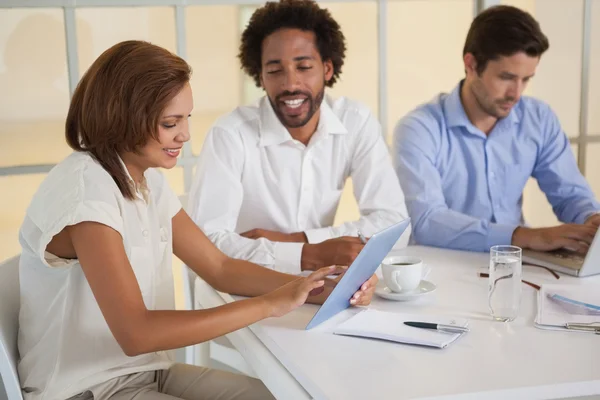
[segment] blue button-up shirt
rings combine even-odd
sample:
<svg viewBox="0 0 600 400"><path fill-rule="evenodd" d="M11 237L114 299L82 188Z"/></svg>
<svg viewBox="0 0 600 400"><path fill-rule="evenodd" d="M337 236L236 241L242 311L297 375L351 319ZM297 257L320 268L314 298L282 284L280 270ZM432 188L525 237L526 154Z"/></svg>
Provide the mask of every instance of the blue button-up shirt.
<svg viewBox="0 0 600 400"><path fill-rule="evenodd" d="M566 223L582 223L600 208L589 186L579 171L568 140L556 116L547 104L533 98L523 96L506 118L500 119L487 136L470 122L460 102L460 84L449 94L441 94L428 104L422 105L399 121L394 134L394 165L400 180L413 226L413 241L420 244L476 251L488 251L491 245L511 243L513 231L524 223L522 212L522 192L529 177L534 177L552 205L559 220Z"/></svg>

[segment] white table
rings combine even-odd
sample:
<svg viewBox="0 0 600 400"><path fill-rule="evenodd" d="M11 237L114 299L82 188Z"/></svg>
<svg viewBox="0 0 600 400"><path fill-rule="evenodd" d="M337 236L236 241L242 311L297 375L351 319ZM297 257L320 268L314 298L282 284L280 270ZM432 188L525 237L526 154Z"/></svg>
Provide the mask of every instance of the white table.
<svg viewBox="0 0 600 400"><path fill-rule="evenodd" d="M308 332L304 328L318 307L308 304L281 318L271 318L227 335L233 344L277 398L358 399L458 398L463 399L547 399L600 394L600 336L587 333L539 330L533 326L537 303L537 290L523 284L523 303L518 318L510 323L493 322L489 316L487 305L487 279L477 276L488 264L488 254L453 251L419 246L412 246L392 254L406 254L420 256L433 269L428 279L437 285L436 291L414 302L393 302L374 297L371 307L379 310L464 317L470 320L471 331L447 348L441 350L366 339L332 335L329 331L334 319ZM553 283L600 286L600 276L579 279L562 275L558 281L545 269L524 266L523 278L538 284ZM203 307L215 307L235 300L232 296L217 292L199 279L196 288L196 298ZM345 318L356 310L347 310L334 318Z"/></svg>

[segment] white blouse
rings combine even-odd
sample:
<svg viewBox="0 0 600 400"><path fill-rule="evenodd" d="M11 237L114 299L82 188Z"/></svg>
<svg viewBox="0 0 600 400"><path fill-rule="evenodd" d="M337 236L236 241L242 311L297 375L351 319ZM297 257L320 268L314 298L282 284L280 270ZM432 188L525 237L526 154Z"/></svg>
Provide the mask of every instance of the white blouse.
<svg viewBox="0 0 600 400"><path fill-rule="evenodd" d="M18 344L20 355L18 369L25 400L65 399L82 392L93 386L119 376L137 372L169 368L173 364L168 352L159 352L130 357L125 355L110 330L93 295L78 260L60 259L44 251L52 238L67 226L86 221L93 221L109 226L121 234L126 252L139 284L146 307L152 310L174 309L174 297L172 267L172 219L181 208L181 204L160 172L150 169L145 172L146 188L136 191L136 198L133 202L124 198L111 176L87 153L75 152L52 169L34 196L20 231L21 254L20 263L21 306L19 320Z"/></svg>

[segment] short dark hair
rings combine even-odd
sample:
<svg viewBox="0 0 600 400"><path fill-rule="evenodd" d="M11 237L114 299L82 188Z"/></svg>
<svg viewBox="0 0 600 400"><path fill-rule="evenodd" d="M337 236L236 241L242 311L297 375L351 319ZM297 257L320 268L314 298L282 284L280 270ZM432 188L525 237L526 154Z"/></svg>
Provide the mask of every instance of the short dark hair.
<svg viewBox="0 0 600 400"><path fill-rule="evenodd" d="M511 56L519 52L523 52L531 57L540 57L549 47L548 39L541 30L539 24L529 13L512 6L499 5L488 8L481 12L473 21L468 32L463 52L463 56L468 53L472 53L477 62L477 71L480 75L485 69L489 61L497 59L501 56Z"/></svg>
<svg viewBox="0 0 600 400"><path fill-rule="evenodd" d="M134 190L129 184L126 173L119 160L118 152L136 152L152 138L158 141L158 126L161 115L167 105L183 88L190 80L191 68L183 59L165 49L143 41L132 40L119 43L111 47L98 57L83 76L72 97L66 121L66 141L73 150L86 152L93 156L112 177L125 198L134 200Z"/></svg>
<svg viewBox="0 0 600 400"><path fill-rule="evenodd" d="M314 33L316 37L316 44L322 60L326 61L330 60L333 65L333 77L327 82L327 86L332 87L339 77L344 61L346 47L345 38L338 23L333 18L328 10L320 8L313 0L281 0L277 2L268 2L262 7L257 9L251 17L249 22L242 35L239 56L242 68L255 82L260 88L260 76L262 68L261 58L263 41L268 36L281 29L292 28Z"/></svg>

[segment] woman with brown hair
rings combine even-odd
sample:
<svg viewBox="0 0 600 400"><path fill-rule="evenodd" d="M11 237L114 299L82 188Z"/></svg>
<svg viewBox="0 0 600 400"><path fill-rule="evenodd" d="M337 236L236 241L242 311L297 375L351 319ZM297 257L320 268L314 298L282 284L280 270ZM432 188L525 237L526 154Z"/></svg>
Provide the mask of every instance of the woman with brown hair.
<svg viewBox="0 0 600 400"><path fill-rule="evenodd" d="M219 251L190 219L156 167L173 168L183 145L189 139L188 120L194 104L189 83L191 69L185 61L162 48L141 41L127 41L115 45L100 56L85 74L74 93L66 123L67 142L75 151L50 172L34 196L20 231L22 250L20 265L21 297L19 348L21 358L18 368L25 399L164 399L177 398L262 399L272 397L262 383L255 379L194 366L174 364L167 351L206 341L249 325L267 317L283 315L307 301L322 303L330 291L326 276L335 272L335 267L323 268L305 278L276 272L245 261L229 258ZM173 253L217 290L247 296L252 298L212 309L175 312L171 260ZM353 304L369 304L376 281L374 276L354 295Z"/></svg>

